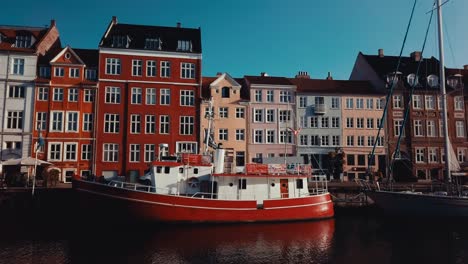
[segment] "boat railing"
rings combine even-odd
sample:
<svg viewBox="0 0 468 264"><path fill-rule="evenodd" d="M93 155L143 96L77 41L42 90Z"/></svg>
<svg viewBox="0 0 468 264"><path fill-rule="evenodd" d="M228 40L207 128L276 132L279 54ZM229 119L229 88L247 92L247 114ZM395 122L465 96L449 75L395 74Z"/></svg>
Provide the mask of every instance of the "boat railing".
<svg viewBox="0 0 468 264"><path fill-rule="evenodd" d="M310 195L318 195L323 194L328 192L328 183L326 175L314 175L309 178L310 180L309 184L310 183L309 187Z"/></svg>
<svg viewBox="0 0 468 264"><path fill-rule="evenodd" d="M119 188L131 190L147 192L152 193L165 193L169 194L169 189L163 188L158 188L153 186L140 184L136 183L132 183L121 181L120 181L113 180L106 184L108 185Z"/></svg>
<svg viewBox="0 0 468 264"><path fill-rule="evenodd" d="M190 196L193 198L195 197L202 198L215 198L217 194L216 193L204 192L197 192Z"/></svg>

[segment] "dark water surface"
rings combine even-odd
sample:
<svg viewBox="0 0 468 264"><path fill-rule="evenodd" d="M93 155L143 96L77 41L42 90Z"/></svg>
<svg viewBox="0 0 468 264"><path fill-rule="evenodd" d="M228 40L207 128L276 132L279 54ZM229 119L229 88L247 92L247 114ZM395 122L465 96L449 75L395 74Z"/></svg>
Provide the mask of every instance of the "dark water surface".
<svg viewBox="0 0 468 264"><path fill-rule="evenodd" d="M66 263L348 263L468 263L468 222L449 220L402 220L388 219L372 211L365 211L338 213L334 219L310 222L299 222L272 224L212 225L171 225L118 222L108 219L97 220L85 212L57 209L53 211L43 210L17 214L7 211L0 211L0 263L29 263L33 264Z"/></svg>

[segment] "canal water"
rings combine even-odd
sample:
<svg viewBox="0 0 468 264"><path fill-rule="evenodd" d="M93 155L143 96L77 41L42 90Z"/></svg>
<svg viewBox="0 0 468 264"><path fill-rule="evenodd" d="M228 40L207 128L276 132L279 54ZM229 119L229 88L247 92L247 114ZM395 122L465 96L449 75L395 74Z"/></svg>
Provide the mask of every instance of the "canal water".
<svg viewBox="0 0 468 264"><path fill-rule="evenodd" d="M468 263L468 226L467 221L418 219L388 219L375 210L356 210L338 211L334 219L319 221L270 224L196 225L168 225L117 221L100 217L96 220L90 212L77 212L65 209L61 204L52 210L35 207L28 212L9 209L0 211L0 263L40 264L61 263L215 263L359 263Z"/></svg>

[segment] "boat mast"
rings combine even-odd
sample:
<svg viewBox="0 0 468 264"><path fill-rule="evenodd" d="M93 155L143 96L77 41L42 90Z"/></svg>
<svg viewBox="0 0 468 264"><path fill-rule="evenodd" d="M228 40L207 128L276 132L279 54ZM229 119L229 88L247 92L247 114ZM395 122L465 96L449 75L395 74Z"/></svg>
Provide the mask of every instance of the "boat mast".
<svg viewBox="0 0 468 264"><path fill-rule="evenodd" d="M211 133L213 118L214 118L213 109L213 99L211 96L208 102L208 112L206 112L205 117L206 118L208 119L208 126L207 131L205 137L205 147L204 154L208 154L208 149L210 142Z"/></svg>
<svg viewBox="0 0 468 264"><path fill-rule="evenodd" d="M437 0L438 29L439 58L440 62L439 64L440 78L439 87L440 85L440 91L442 98L443 113L444 135L444 139L445 151L444 149L445 157L445 168L448 182L451 182L451 178L450 163L451 163L449 151L450 144L449 143L448 127L447 106L447 98L445 84L444 54L443 37L442 25L443 27L442 18L442 11L441 0Z"/></svg>

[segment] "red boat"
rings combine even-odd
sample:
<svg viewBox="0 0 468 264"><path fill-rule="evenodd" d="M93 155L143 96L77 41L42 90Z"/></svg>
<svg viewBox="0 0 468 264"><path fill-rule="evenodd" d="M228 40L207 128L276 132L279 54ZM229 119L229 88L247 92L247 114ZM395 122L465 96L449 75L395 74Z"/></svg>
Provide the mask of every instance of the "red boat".
<svg viewBox="0 0 468 264"><path fill-rule="evenodd" d="M329 218L334 216L334 210L332 201L327 189L327 182L325 177L312 177L307 173L287 174L283 165L249 164L245 167L246 172L241 174L213 173L215 167L211 164L202 162L201 155L193 155L188 159L181 159L177 161L154 161L150 171L140 179L146 184L131 183L116 179L105 181L98 181L82 178L73 180L73 187L78 193L81 204L101 206L102 211L112 208L119 211L123 215L130 216L143 220L170 222L253 222L292 221Z"/></svg>

